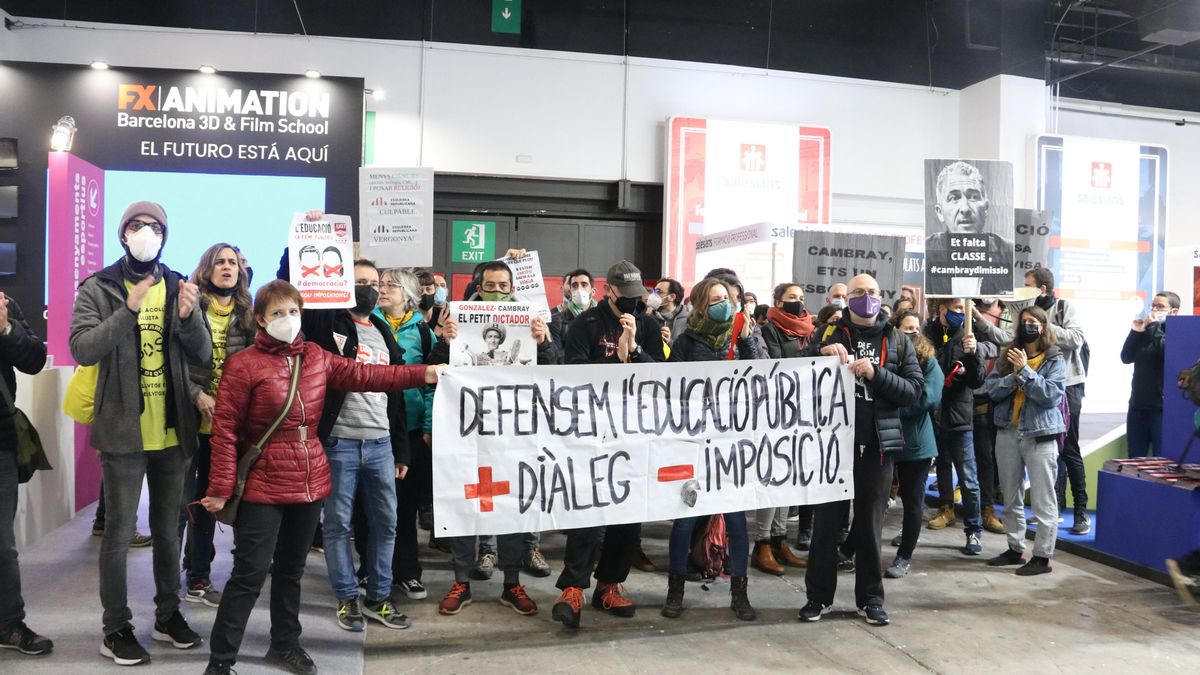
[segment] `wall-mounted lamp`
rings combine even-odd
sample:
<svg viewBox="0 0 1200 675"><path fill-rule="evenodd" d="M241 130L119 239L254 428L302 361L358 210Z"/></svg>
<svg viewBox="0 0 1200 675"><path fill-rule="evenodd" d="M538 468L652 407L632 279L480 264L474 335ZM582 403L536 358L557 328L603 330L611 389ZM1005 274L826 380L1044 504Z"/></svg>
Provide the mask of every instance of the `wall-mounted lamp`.
<svg viewBox="0 0 1200 675"><path fill-rule="evenodd" d="M64 114L52 127L52 134L50 142L51 149L54 151L65 152L70 151L77 129L73 117Z"/></svg>

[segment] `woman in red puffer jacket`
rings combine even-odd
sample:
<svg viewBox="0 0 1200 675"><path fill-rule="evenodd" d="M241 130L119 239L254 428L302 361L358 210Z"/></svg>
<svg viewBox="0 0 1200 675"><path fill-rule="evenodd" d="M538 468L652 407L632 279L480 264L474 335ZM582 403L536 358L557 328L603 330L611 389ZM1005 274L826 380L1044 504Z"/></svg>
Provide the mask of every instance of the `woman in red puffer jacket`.
<svg viewBox="0 0 1200 675"><path fill-rule="evenodd" d="M238 458L251 444L258 442L285 405L295 356L302 356L302 370L295 402L249 472L234 528L234 567L219 606L210 641L210 660L206 673L228 673L236 659L245 627L267 574L271 570L271 644L266 661L298 673L316 673L316 666L299 644L300 583L309 547L321 513L322 501L331 491L331 479L326 457L316 434L327 386L345 391L386 392L436 383L441 369L421 365L409 366L365 365L331 353L298 337L302 299L296 288L279 279L260 288L255 299L255 319L262 328L252 346L227 359L213 415L211 469L208 492L202 503L211 512L219 511L233 492Z"/></svg>

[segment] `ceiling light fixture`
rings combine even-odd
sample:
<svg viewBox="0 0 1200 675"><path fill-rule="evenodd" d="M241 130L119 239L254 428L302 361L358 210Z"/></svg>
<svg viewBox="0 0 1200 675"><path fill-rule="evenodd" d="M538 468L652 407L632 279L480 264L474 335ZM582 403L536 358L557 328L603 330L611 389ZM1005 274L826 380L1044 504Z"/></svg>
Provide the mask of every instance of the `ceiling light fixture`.
<svg viewBox="0 0 1200 675"><path fill-rule="evenodd" d="M321 73L314 69L308 69L304 72L304 76L312 79L316 79L321 77Z"/></svg>
<svg viewBox="0 0 1200 675"><path fill-rule="evenodd" d="M201 65L198 70L202 73L207 75L211 75L217 72L214 66L208 65Z"/></svg>
<svg viewBox="0 0 1200 675"><path fill-rule="evenodd" d="M107 62L100 60L93 60L90 64L90 68L97 70L105 70L109 69L109 65Z"/></svg>

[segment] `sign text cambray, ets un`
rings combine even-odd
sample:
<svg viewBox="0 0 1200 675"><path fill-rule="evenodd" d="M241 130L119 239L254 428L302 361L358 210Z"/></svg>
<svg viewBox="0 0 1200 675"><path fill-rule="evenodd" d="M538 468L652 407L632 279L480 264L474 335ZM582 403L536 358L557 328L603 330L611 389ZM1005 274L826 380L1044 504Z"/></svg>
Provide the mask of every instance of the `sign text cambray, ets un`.
<svg viewBox="0 0 1200 675"><path fill-rule="evenodd" d="M853 376L832 357L775 360L611 365L532 366L525 368L452 368L440 380L434 402L434 490L437 536L510 533L653 521L778 506L822 503L853 498Z"/></svg>

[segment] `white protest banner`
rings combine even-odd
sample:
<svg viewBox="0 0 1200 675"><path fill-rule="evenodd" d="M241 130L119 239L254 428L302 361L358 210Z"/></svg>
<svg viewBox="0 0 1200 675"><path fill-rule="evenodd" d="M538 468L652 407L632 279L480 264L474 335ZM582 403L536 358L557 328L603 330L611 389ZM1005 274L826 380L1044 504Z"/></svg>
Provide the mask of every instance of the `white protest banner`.
<svg viewBox="0 0 1200 675"><path fill-rule="evenodd" d="M732 229L702 237L695 242L695 249L696 253L709 252L750 244L771 241L773 229L770 223L764 222L757 223ZM786 239L786 236L774 238Z"/></svg>
<svg viewBox="0 0 1200 675"><path fill-rule="evenodd" d="M525 255L519 258L505 257L500 260L512 268L514 279L513 299L519 302L532 305L537 316L548 322L551 318L539 256L537 251L527 251Z"/></svg>
<svg viewBox="0 0 1200 675"><path fill-rule="evenodd" d="M288 239L290 272L290 282L300 293L306 309L345 308L354 306L353 254L351 248L352 223L349 216L326 214L319 220L307 220L304 213L296 212L293 217Z"/></svg>
<svg viewBox="0 0 1200 675"><path fill-rule="evenodd" d="M926 159L925 164L925 296L933 297L1011 297L1014 289L1014 227L1013 168L1011 162L990 160Z"/></svg>
<svg viewBox="0 0 1200 675"><path fill-rule="evenodd" d="M433 264L433 190L434 172L432 168L403 168L359 167L359 196L360 212L359 255L373 260L382 267L426 266Z"/></svg>
<svg viewBox="0 0 1200 675"><path fill-rule="evenodd" d="M854 377L835 357L770 360L606 365L534 366L523 368L450 368L439 381L434 402L434 502L437 536L515 533L663 520L681 517L850 499L853 495Z"/></svg>
<svg viewBox="0 0 1200 675"><path fill-rule="evenodd" d="M448 306L449 315L458 323L458 335L450 343L449 365L536 365L537 346L529 332L534 308L529 304L510 302L451 302Z"/></svg>
<svg viewBox="0 0 1200 675"><path fill-rule="evenodd" d="M1021 275L1040 267L1052 268L1052 226L1053 214L1048 211L1036 211L1028 209L1015 209L1015 266Z"/></svg>
<svg viewBox="0 0 1200 675"><path fill-rule="evenodd" d="M792 280L800 284L807 295L823 296L834 283L845 283L858 274L870 274L877 280L884 300L888 305L898 297L904 274L905 237L897 236L843 233L809 230L799 230L794 233L794 247Z"/></svg>

